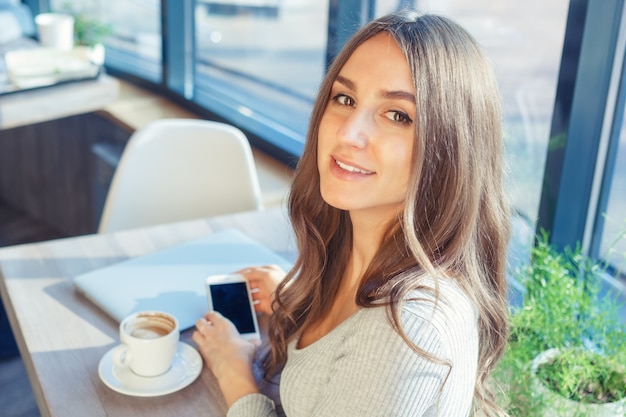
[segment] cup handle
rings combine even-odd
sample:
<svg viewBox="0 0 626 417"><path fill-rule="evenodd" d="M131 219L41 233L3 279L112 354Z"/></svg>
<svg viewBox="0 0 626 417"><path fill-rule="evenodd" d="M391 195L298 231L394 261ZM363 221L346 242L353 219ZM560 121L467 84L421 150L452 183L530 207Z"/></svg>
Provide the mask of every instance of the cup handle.
<svg viewBox="0 0 626 417"><path fill-rule="evenodd" d="M118 346L113 350L112 355L112 360L115 366L119 368L124 368L129 367L132 360L132 357L130 347L123 344Z"/></svg>

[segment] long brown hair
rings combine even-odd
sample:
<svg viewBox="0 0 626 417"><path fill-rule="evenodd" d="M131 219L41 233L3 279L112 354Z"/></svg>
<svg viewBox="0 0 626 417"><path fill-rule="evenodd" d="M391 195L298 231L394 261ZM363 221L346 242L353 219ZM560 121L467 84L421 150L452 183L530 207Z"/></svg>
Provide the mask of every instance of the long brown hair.
<svg viewBox="0 0 626 417"><path fill-rule="evenodd" d="M409 292L424 285L425 277L449 276L456 280L475 305L479 314L479 358L475 394L475 405L489 414L499 413L487 386L486 379L502 354L508 334L507 316L506 253L510 232L508 207L503 190L503 150L499 93L492 69L475 40L460 26L444 17L404 11L380 18L366 25L349 40L330 68L321 86L313 110L304 151L297 167L289 198L289 213L298 244L299 254L294 267L277 290L269 332L272 348L267 369L275 371L285 364L288 343L307 327L323 318L332 304L350 253L352 238L351 223L347 212L330 207L321 197L319 175L317 168L317 143L319 124L329 100L331 87L341 69L357 47L380 32L388 32L404 52L412 74L417 102L415 142L413 149L411 178L403 212L389 226L378 251L361 280L355 301L362 307L373 307L375 302L386 298L393 324L409 343L400 326L399 311ZM419 353L436 361L418 347L412 346Z"/></svg>

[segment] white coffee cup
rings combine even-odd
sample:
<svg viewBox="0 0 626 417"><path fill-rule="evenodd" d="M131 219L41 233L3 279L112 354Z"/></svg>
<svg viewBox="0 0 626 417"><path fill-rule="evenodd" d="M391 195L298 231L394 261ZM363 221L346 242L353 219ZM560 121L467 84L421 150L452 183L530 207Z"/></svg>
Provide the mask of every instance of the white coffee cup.
<svg viewBox="0 0 626 417"><path fill-rule="evenodd" d="M121 322L119 328L121 345L115 348L112 354L114 366L121 368L128 368L137 375L145 377L153 377L163 374L169 370L171 366L178 347L179 339L179 324L175 317L167 313L156 311L143 311L128 316Z"/></svg>
<svg viewBox="0 0 626 417"><path fill-rule="evenodd" d="M43 13L35 16L35 21L37 28L39 41L42 46L62 50L69 50L73 48L74 40L74 17L70 15L61 13Z"/></svg>

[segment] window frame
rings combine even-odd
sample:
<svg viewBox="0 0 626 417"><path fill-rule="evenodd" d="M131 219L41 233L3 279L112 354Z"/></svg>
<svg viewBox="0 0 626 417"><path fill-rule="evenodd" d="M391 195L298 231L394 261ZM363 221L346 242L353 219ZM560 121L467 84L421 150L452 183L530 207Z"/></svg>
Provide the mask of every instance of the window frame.
<svg viewBox="0 0 626 417"><path fill-rule="evenodd" d="M607 207L609 188L615 165L615 156L626 95L621 82L625 68L623 56L625 51L626 13L623 0L571 0L560 72L545 170L537 230L547 230L550 234L550 243L560 248L582 246L583 252L597 259L601 256L599 250L603 224L603 214Z"/></svg>

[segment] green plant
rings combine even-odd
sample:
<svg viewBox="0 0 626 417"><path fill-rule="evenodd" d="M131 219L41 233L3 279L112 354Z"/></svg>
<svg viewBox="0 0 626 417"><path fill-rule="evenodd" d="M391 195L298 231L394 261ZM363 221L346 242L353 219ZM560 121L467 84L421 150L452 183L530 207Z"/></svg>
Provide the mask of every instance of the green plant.
<svg viewBox="0 0 626 417"><path fill-rule="evenodd" d="M93 46L102 43L106 37L112 33L112 29L111 25L102 21L96 17L86 12L78 12L70 2L65 2L61 9L66 13L72 15L74 18L74 41L76 45Z"/></svg>
<svg viewBox="0 0 626 417"><path fill-rule="evenodd" d="M607 357L598 353L583 349L567 349L553 359L538 366L537 371L537 377L553 391L568 399L579 402L600 404L618 401L626 397L626 369L624 364L618 362L615 358Z"/></svg>
<svg viewBox="0 0 626 417"><path fill-rule="evenodd" d="M74 24L74 40L77 45L93 46L97 44L102 43L105 38L111 34L112 30L111 26L94 17L84 14L74 14L75 21Z"/></svg>
<svg viewBox="0 0 626 417"><path fill-rule="evenodd" d="M504 356L495 374L503 389L500 401L512 416L533 416L542 414L547 402L533 390L531 363L535 357L546 350L555 348L560 350L559 358L550 365L543 365L538 368L538 379L562 396L582 403L593 402L589 397L602 398L622 398L626 395L625 388L626 371L619 364L626 364L626 330L619 317L619 304L612 295L602 292L603 266L582 255L580 249L559 251L549 245L547 233L543 233L538 238L536 246L532 249L530 262L515 272L515 276L524 287L525 292L521 306L512 309L510 315L511 332ZM553 410L553 415L572 415L568 414L558 414L558 410ZM587 396L584 391L594 392Z"/></svg>

